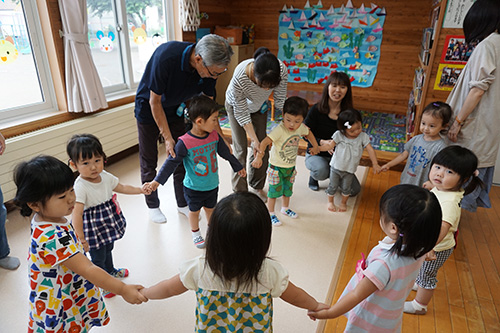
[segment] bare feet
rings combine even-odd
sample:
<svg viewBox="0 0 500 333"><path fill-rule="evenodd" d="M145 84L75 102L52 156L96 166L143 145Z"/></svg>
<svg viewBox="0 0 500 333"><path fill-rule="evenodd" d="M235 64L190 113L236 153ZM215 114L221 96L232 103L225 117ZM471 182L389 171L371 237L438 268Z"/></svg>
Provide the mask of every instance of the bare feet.
<svg viewBox="0 0 500 333"><path fill-rule="evenodd" d="M332 212L337 212L337 207L335 206L333 202L329 202L327 208L328 206L328 210Z"/></svg>
<svg viewBox="0 0 500 333"><path fill-rule="evenodd" d="M339 212L346 212L347 208L347 204L342 202L341 202L338 209Z"/></svg>

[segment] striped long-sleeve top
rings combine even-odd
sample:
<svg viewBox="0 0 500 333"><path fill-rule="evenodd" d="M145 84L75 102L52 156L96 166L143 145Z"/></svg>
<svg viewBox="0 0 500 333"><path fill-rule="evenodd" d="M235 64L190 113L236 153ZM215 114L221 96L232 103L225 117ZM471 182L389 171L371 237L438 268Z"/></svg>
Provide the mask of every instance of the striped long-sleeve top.
<svg viewBox="0 0 500 333"><path fill-rule="evenodd" d="M288 72L286 67L280 60L280 69L281 80L279 85L273 89L263 89L253 82L248 76L245 70L248 64L252 63L255 59L251 58L243 61L237 66L235 70L226 92L226 102L232 106L234 110L234 116L241 127L251 122L251 114L259 111L263 103L269 98L270 94L274 91L274 101L276 109L282 110L286 97Z"/></svg>

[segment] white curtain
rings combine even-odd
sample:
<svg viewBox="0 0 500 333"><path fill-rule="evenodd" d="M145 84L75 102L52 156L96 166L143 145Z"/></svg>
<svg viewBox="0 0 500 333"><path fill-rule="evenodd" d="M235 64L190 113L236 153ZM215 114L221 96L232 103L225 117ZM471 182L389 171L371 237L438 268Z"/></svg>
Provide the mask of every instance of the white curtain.
<svg viewBox="0 0 500 333"><path fill-rule="evenodd" d="M200 27L199 7L198 0L180 0L180 9L181 23L183 31L195 31Z"/></svg>
<svg viewBox="0 0 500 333"><path fill-rule="evenodd" d="M63 31L65 55L65 70L66 88L68 107L68 112L92 112L107 107L107 104L102 85L92 58L88 38L87 6L86 0L58 0L61 16Z"/></svg>

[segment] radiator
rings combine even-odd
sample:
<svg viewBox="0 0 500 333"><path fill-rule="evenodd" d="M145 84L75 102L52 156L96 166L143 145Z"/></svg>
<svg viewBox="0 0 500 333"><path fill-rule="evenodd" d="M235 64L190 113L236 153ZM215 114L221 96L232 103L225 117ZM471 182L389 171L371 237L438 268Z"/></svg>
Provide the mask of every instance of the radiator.
<svg viewBox="0 0 500 333"><path fill-rule="evenodd" d="M52 155L65 162L69 161L66 152L66 143L73 134L82 133L91 133L98 137L103 145L103 149L107 156L111 156L133 146L138 144L136 122L133 111L134 103L129 104L84 117L14 137L6 140L6 150L0 158L0 182L5 201L13 199L15 195L16 189L13 179L13 170L18 163L40 154Z"/></svg>

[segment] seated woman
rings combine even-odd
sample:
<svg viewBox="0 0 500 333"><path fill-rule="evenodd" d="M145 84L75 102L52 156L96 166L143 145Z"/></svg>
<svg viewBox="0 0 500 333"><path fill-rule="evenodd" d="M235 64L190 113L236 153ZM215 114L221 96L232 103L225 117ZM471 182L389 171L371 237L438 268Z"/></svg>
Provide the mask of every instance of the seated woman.
<svg viewBox="0 0 500 333"><path fill-rule="evenodd" d="M324 86L320 102L312 106L304 122L315 136L318 145L322 145L331 140L333 133L337 131L337 120L339 113L347 109L353 109L352 89L348 75L342 72L334 72L329 77ZM318 181L329 178L330 170L330 162L333 151L328 152L321 152L315 156L306 153L305 164L310 171L309 188L314 191L319 191L319 186ZM352 185L353 195L359 194L361 187L359 182L355 176ZM308 143L308 148L313 147Z"/></svg>

